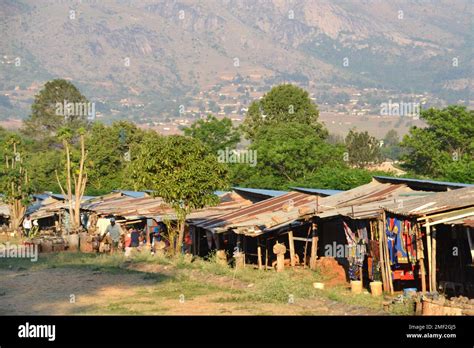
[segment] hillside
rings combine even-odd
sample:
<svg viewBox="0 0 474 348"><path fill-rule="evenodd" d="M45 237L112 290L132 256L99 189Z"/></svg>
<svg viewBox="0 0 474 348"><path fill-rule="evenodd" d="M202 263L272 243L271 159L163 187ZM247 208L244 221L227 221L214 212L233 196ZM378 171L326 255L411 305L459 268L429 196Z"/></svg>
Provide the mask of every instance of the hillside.
<svg viewBox="0 0 474 348"><path fill-rule="evenodd" d="M1 32L0 46L2 53L0 95L1 118L14 118L26 116L33 96L45 81L58 77L71 79L95 105L104 119L128 117L135 121L176 117L188 112L222 111L226 101L238 115L250 101L269 89L272 85L286 81L300 84L311 92L319 105L328 102L328 88L369 90L372 107L389 98L422 94L434 103L469 102L469 90L472 86L472 57L470 23L472 7L469 1L445 2L407 1L256 1L252 0L224 1L65 1L1 0L0 4ZM222 102L217 109L208 103L212 98ZM334 100L329 100L330 106L338 103ZM221 92L227 87L231 88L229 92ZM454 57L458 64L453 66Z"/></svg>

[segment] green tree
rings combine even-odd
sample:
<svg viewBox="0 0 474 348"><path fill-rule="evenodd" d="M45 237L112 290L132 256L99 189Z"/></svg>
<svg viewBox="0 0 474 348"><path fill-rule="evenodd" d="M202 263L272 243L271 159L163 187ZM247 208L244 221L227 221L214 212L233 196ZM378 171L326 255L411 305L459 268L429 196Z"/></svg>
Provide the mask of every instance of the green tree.
<svg viewBox="0 0 474 348"><path fill-rule="evenodd" d="M227 148L233 149L240 141L240 135L237 129L233 127L230 118L224 118L219 120L214 116L208 115L205 121L201 119L195 122L189 127L184 128L184 134L197 139L201 141L209 147L211 153L216 154L218 150L221 150Z"/></svg>
<svg viewBox="0 0 474 348"><path fill-rule="evenodd" d="M432 108L422 111L420 116L428 125L424 128L412 127L402 141L402 145L408 152L402 157L404 168L415 174L436 178L441 178L464 182L474 182L474 111L462 106L453 105L443 109Z"/></svg>
<svg viewBox="0 0 474 348"><path fill-rule="evenodd" d="M392 129L388 131L383 140L383 145L381 148L381 153L383 157L393 160L398 160L402 153L402 149L400 145L400 140L397 131Z"/></svg>
<svg viewBox="0 0 474 348"><path fill-rule="evenodd" d="M71 218L72 230L76 231L80 230L81 225L80 218L80 208L87 182L87 173L85 163L87 155L85 147L85 130L82 128L78 130L80 145L80 157L78 163L74 163L71 154L72 150L71 139L73 139L73 131L70 129L65 127L58 130L58 137L62 142L66 159L65 166L65 174L66 180L64 189L57 171L56 174L56 178L61 191L69 208L69 213Z"/></svg>
<svg viewBox="0 0 474 348"><path fill-rule="evenodd" d="M39 140L51 142L55 137L59 128L66 127L76 130L86 125L88 116L86 113L91 109L87 99L71 82L61 79L56 79L46 83L42 90L36 95L32 107L32 113L24 122L24 133L33 138Z"/></svg>
<svg viewBox="0 0 474 348"><path fill-rule="evenodd" d="M173 208L176 214L178 223L178 237L174 252L179 253L182 245L184 234L184 226L186 217L192 210L202 208L208 205L218 204L218 197L213 194L215 190L228 188L228 176L226 166L218 162L216 156L209 154L209 150L200 140L189 137L176 135L165 137L150 132L146 134L142 142L137 148L136 156L132 161L129 168L130 178L134 185L135 189L151 189L154 195L160 196Z"/></svg>
<svg viewBox="0 0 474 348"><path fill-rule="evenodd" d="M262 99L252 102L249 108L242 127L247 138L254 140L259 129L263 126L278 123L283 123L294 122L310 126L319 135L323 137L327 136L327 132L320 122L318 122L319 112L317 107L310 98L308 92L296 86L289 84L284 84L272 88Z"/></svg>
<svg viewBox="0 0 474 348"><path fill-rule="evenodd" d="M62 161L62 153L57 149L48 150L35 152L31 151L28 154L25 165L30 173L33 173L30 177L31 186L34 192L42 192L46 191L59 192L59 187L55 178L55 173L64 167L61 167Z"/></svg>
<svg viewBox="0 0 474 348"><path fill-rule="evenodd" d="M109 192L115 189L124 188L124 178L127 167L134 155L136 146L141 142L145 132L137 127L132 123L124 121L118 121L109 126L96 122L92 126L86 140L86 146L88 150L88 158L87 162L88 172L88 183L87 194L95 195Z"/></svg>
<svg viewBox="0 0 474 348"><path fill-rule="evenodd" d="M367 131L362 132L358 132L353 129L351 129L346 137L346 145L348 152L348 163L359 168L363 168L371 163L375 163L380 162L381 158L380 146L380 142L374 137L369 135Z"/></svg>
<svg viewBox="0 0 474 348"><path fill-rule="evenodd" d="M278 188L290 185L297 181L302 181L323 166L342 163L344 148L340 146L335 146L327 143L318 132L308 125L295 122L288 123L276 123L261 128L256 135L254 141L248 150L255 151L257 159L256 167L252 167L248 164L242 164L232 167L234 182L264 188Z"/></svg>
<svg viewBox="0 0 474 348"><path fill-rule="evenodd" d="M23 154L21 148L21 138L16 134L10 133L2 131L1 145L2 149L1 167L0 184L0 190L4 195L2 199L9 206L10 214L10 219L11 229L15 232L19 233L21 223L30 199L31 189L29 181L28 172L24 166L23 161Z"/></svg>
<svg viewBox="0 0 474 348"><path fill-rule="evenodd" d="M292 186L295 186L343 190L348 190L371 182L373 176L377 175L388 176L393 176L394 173L378 171L369 171L364 169L352 168L349 167L344 164L335 164L337 165L325 166L319 169L311 175L299 181Z"/></svg>

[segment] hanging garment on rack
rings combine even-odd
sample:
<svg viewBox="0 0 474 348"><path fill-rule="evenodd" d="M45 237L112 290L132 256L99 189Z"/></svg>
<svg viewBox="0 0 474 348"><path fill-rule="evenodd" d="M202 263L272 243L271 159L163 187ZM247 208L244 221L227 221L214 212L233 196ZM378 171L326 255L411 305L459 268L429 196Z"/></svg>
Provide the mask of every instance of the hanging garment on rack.
<svg viewBox="0 0 474 348"><path fill-rule="evenodd" d="M345 221L343 221L343 226L346 238L347 243L349 246L357 244L357 239L356 235L351 229Z"/></svg>
<svg viewBox="0 0 474 348"><path fill-rule="evenodd" d="M397 236L400 233L401 229L401 221L397 219L393 218L387 218L386 225L387 245L388 243L389 258L390 262L392 265L397 263L397 254L396 250Z"/></svg>
<svg viewBox="0 0 474 348"><path fill-rule="evenodd" d="M369 245L370 254L371 256L374 260L374 262L379 262L380 258L380 252L379 245L379 241L375 240L370 240Z"/></svg>
<svg viewBox="0 0 474 348"><path fill-rule="evenodd" d="M355 233L353 233L351 229L345 221L343 221L343 226L346 238L348 251L348 260L350 264L354 263L356 255L357 241L357 239Z"/></svg>
<svg viewBox="0 0 474 348"><path fill-rule="evenodd" d="M409 260L409 262L414 263L416 263L418 258L417 255L417 248L416 231L413 227L411 221L407 220L405 220L404 225L404 233L405 231L407 236L406 245L406 249L408 254Z"/></svg>
<svg viewBox="0 0 474 348"><path fill-rule="evenodd" d="M350 264L348 270L350 280L360 280L360 268L359 266L355 264Z"/></svg>
<svg viewBox="0 0 474 348"><path fill-rule="evenodd" d="M411 225L410 221L406 220L402 224L402 228L401 232L397 234L396 241L396 259L398 264L416 263L416 239L414 235L411 230Z"/></svg>

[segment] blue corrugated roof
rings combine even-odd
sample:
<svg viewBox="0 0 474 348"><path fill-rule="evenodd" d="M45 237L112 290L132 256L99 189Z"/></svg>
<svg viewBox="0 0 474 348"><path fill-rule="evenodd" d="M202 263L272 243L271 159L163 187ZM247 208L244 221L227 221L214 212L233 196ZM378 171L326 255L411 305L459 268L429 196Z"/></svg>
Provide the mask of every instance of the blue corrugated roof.
<svg viewBox="0 0 474 348"><path fill-rule="evenodd" d="M330 196L344 191L341 190L324 189L312 188L294 187L290 187L293 189L304 193L313 193L325 196Z"/></svg>
<svg viewBox="0 0 474 348"><path fill-rule="evenodd" d="M48 194L52 197L61 200L65 200L65 196L63 194L59 194L51 193L52 194ZM94 196L88 196L84 195L83 197L82 195L82 200L88 200L96 197ZM72 197L74 198L74 194Z"/></svg>
<svg viewBox="0 0 474 348"><path fill-rule="evenodd" d="M272 197L277 197L285 194L289 192L287 191L274 190L264 189L247 188L237 187L232 187L234 190L239 191L245 192Z"/></svg>
<svg viewBox="0 0 474 348"><path fill-rule="evenodd" d="M474 186L474 184L459 183L451 182L438 181L432 180L418 179L404 178L398 177L378 176L374 176L375 179L382 181L393 183L406 183L407 185L412 184L419 184L432 185L441 187L452 188L461 188L465 187Z"/></svg>
<svg viewBox="0 0 474 348"><path fill-rule="evenodd" d="M34 194L32 195L35 199L42 200L46 199L50 197L50 194L48 193L42 193L40 194Z"/></svg>
<svg viewBox="0 0 474 348"><path fill-rule="evenodd" d="M112 192L119 192L127 196L135 198L142 198L146 196L146 192L142 191L138 191L122 190L115 190Z"/></svg>

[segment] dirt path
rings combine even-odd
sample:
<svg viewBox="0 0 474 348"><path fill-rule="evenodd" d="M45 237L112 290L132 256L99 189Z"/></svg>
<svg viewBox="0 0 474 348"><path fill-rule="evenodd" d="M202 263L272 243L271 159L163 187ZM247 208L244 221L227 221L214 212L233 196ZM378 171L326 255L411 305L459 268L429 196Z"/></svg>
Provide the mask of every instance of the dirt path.
<svg viewBox="0 0 474 348"><path fill-rule="evenodd" d="M159 273L157 269L145 271L155 273L157 277L150 277L148 273L115 272L111 273L80 269L59 268L36 270L0 270L0 315L10 314L17 315L39 314L52 315L122 314L169 315L372 315L383 314L382 312L340 303L323 297L309 299L294 299L294 303L284 304L237 301L224 301L230 294L222 284L228 285L228 280L223 277L202 278L202 287L211 289L207 292L195 292L192 288L186 296L180 293L187 291L180 289L180 282L170 282L172 271L163 267ZM235 283L234 288L245 289L249 285L242 283Z"/></svg>

